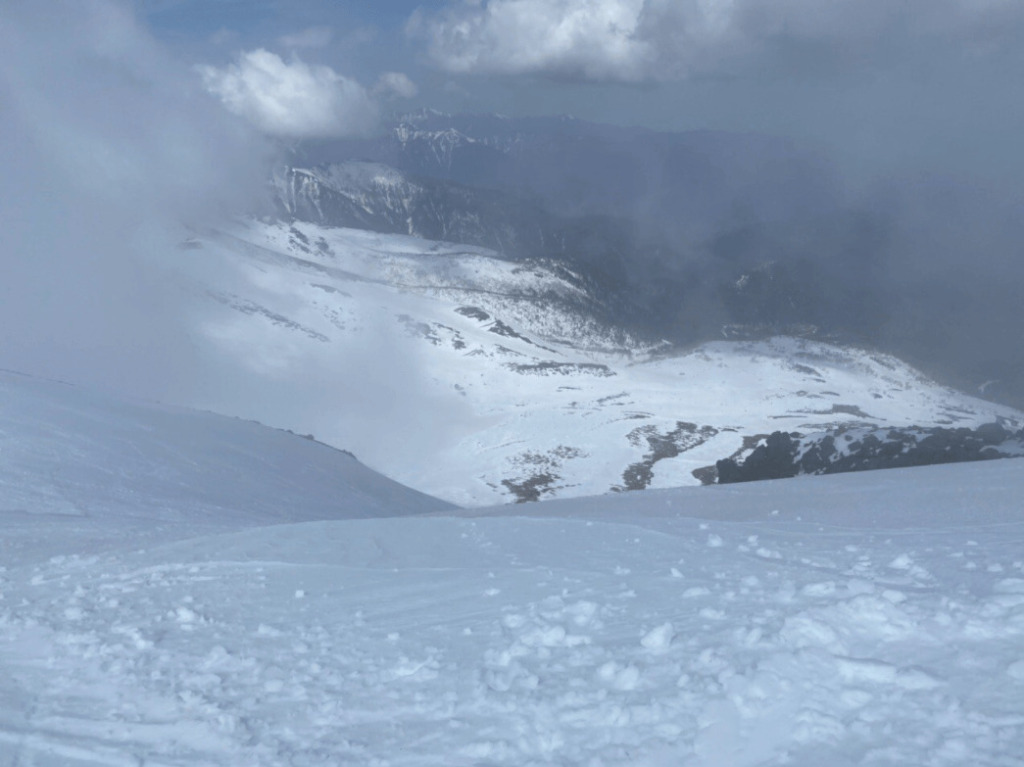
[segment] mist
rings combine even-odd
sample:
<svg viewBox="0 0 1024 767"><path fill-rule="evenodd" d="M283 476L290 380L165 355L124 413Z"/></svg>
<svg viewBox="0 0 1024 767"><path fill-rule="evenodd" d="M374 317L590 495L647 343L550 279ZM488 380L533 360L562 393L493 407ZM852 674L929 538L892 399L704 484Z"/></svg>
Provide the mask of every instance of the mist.
<svg viewBox="0 0 1024 767"><path fill-rule="evenodd" d="M456 109L481 108L515 114L561 111L589 120L678 132L708 130L732 137L739 148L745 135L777 137L818 158L825 184L793 186L790 160L754 173L749 158L728 167L739 183L735 216L702 216L705 231L680 231L679 221L706 202L707 195L683 202L678 214L669 214L659 173L647 172L620 209L643 227L643 237L670 244L635 261L631 279L659 303L658 323L682 343L714 337L723 325L741 323L772 331L813 325L832 338L893 351L943 381L1020 406L1024 405L1024 363L1019 352L1024 320L1019 298L1024 290L1024 154L1019 149L1024 126L1024 6L1018 3L959 0L799 0L715 2L653 0L504 0L486 3L446 3L442 9L414 14L406 32L422 44L431 63L460 84L447 98ZM774 209L743 202L744 177L776 200Z"/></svg>
<svg viewBox="0 0 1024 767"><path fill-rule="evenodd" d="M189 227L201 227L223 216L260 208L272 149L254 130L225 112L200 86L194 71L164 50L136 19L129 3L96 0L10 1L0 13L0 152L4 165L0 181L0 252L4 277L0 286L0 366L22 372L171 398L188 387L202 361L192 330L196 300L173 267Z"/></svg>
<svg viewBox="0 0 1024 767"><path fill-rule="evenodd" d="M657 311L647 328L685 343L720 336L722 325L819 326L828 337L890 349L949 383L1024 405L1024 364L1018 351L1024 321L1018 297L1024 289L1024 155L1018 148L1024 129L1024 11L1015 3L862 0L711 3L656 0L507 0L380 11L395 27L371 27L350 8L343 29L326 4L259 4L255 27L219 8L216 29L199 30L201 2L182 0L148 16L130 0L9 0L0 12L0 234L0 367L190 402L198 386L213 400L226 373L202 336L208 304L176 266L189 233L235 214L263 211L270 167L282 159L282 144L372 135L385 113L419 105L515 115L575 114L595 122L689 134L694 139L675 165L650 152L649 132L617 145L592 127L495 182L475 177L454 180L486 187L547 187L553 213L581 218L597 213L630 218L636 253L613 274ZM146 23L174 12L196 22L174 49ZM343 73L359 57L388 65L361 83ZM584 157L588 140L601 163Z"/></svg>

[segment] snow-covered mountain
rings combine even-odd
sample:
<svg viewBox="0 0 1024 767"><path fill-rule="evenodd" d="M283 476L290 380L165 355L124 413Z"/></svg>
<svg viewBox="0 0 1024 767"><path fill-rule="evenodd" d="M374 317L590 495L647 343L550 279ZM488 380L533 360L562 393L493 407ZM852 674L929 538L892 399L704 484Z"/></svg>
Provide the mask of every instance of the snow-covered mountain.
<svg viewBox="0 0 1024 767"><path fill-rule="evenodd" d="M466 186L444 179L413 176L384 164L349 160L307 168L281 167L272 179L274 197L283 220L314 223L327 228L355 228L386 234L407 234L425 239L484 247L509 260L556 264L571 272L604 307L606 321L634 330L652 330L660 325L658 305L666 299L661 291L640 288L651 277L639 275L650 266L645 255L661 247L640 233L629 220L603 215L572 217L555 214L536 199L498 190Z"/></svg>
<svg viewBox="0 0 1024 767"><path fill-rule="evenodd" d="M530 205L517 197L499 192L475 189L432 179L414 179L392 167L376 163L347 161L309 169L292 167L281 170L274 180L276 197L288 217L332 227L356 228L385 233L407 234L433 240L484 246L502 253L538 256L558 247L566 239L558 231L552 217L536 204Z"/></svg>
<svg viewBox="0 0 1024 767"><path fill-rule="evenodd" d="M372 467L412 487L466 506L713 482L715 463L752 446L760 437L781 429L809 433L853 426L973 426L998 421L1020 429L1024 418L1015 410L972 398L938 385L891 356L799 338L712 342L686 349L642 341L605 321L609 313L582 278L559 263L507 260L486 249L311 224L250 221L231 229L197 235L181 253L181 266L212 306L197 332L228 368L245 372L238 389L213 395L194 404L314 434L322 441L352 450Z"/></svg>
<svg viewBox="0 0 1024 767"><path fill-rule="evenodd" d="M375 476L342 453L294 435L224 417L133 403L63 385L3 374L0 385L0 765L47 767L388 764L409 767L581 764L629 767L752 765L1012 765L1024 750L1024 526L1020 506L1024 477L1014 461L611 495L522 506L422 514L444 505Z"/></svg>
<svg viewBox="0 0 1024 767"><path fill-rule="evenodd" d="M322 225L349 226L485 246L513 258L549 258L563 263L615 305L609 320L634 332L664 338L685 346L720 338L723 327L738 337L764 338L798 329L826 341L871 346L920 365L946 382L1024 408L1024 362L1013 351L1023 329L1018 298L1024 288L1012 253L1024 236L1018 200L996 188L934 174L889 180L867 190L847 189L822 154L778 137L710 131L671 133L593 124L569 118L510 118L493 115L448 115L429 111L396 117L378 135L358 140L303 142L294 148L275 186L282 208L294 217Z"/></svg>

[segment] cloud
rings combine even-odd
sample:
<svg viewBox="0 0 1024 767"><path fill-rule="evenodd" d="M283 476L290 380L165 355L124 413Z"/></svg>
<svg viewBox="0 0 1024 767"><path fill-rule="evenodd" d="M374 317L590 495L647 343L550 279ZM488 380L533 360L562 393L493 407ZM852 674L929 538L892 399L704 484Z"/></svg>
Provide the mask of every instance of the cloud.
<svg viewBox="0 0 1024 767"><path fill-rule="evenodd" d="M193 71L171 58L137 22L128 0L6 0L0 25L0 157L4 158L0 187L0 367L111 386L160 397L194 375L196 362L188 329L189 299L170 276L185 223L203 226L223 214L251 208L260 202L254 191L263 189L271 154L265 141L200 89Z"/></svg>
<svg viewBox="0 0 1024 767"><path fill-rule="evenodd" d="M809 54L831 63L867 65L890 56L902 56L921 46L949 44L966 55L981 55L1012 43L1024 24L1024 6L1012 0L788 0L512 0L462 0L433 15L419 10L408 21L406 34L425 41L429 58L436 66L453 73L536 75L583 80L628 82L684 79L697 74L717 74L756 69L797 54L805 64Z"/></svg>
<svg viewBox="0 0 1024 767"><path fill-rule="evenodd" d="M282 46L290 49L309 48L324 48L334 40L334 32L330 27L322 26L313 26L297 32L280 37L279 41Z"/></svg>
<svg viewBox="0 0 1024 767"><path fill-rule="evenodd" d="M489 4L466 3L451 7L434 17L417 10L406 25L410 36L426 39L430 58L443 69L455 73L551 73L597 79L642 80L651 55L650 46L636 35L644 3L640 0L493 0Z"/></svg>
<svg viewBox="0 0 1024 767"><path fill-rule="evenodd" d="M418 87L406 74L398 72L385 72L379 78L374 87L374 93L386 97L408 99L415 98L418 94Z"/></svg>
<svg viewBox="0 0 1024 767"><path fill-rule="evenodd" d="M278 55L263 49L240 54L236 62L223 68L202 65L199 70L206 88L220 99L228 110L246 119L268 135L292 138L316 138L339 137L364 134L373 128L378 118L378 110L369 92L355 80L342 76L327 66L310 66L296 57L287 63Z"/></svg>

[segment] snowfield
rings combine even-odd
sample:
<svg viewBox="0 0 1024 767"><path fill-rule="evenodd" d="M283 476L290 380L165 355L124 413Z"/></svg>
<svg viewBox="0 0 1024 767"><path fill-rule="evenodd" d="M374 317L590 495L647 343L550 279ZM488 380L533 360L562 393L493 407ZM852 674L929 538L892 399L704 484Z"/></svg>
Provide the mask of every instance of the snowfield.
<svg viewBox="0 0 1024 767"><path fill-rule="evenodd" d="M91 767L102 765L394 765L710 767L749 765L1022 765L1024 758L1024 475L1017 460L737 485L659 490L462 511L384 480L339 451L252 423L114 399L62 385L4 374L0 386L0 766Z"/></svg>
<svg viewBox="0 0 1024 767"><path fill-rule="evenodd" d="M483 248L310 224L246 221L227 231L204 233L182 251L179 267L210 308L196 329L196 339L222 367L210 388L184 403L314 434L328 444L352 450L367 465L409 486L463 506L594 495L611 491L696 485L710 480L716 461L739 453L755 439L779 430L815 433L842 427L977 426L991 421L1024 426L1024 413L942 387L892 356L797 338L712 342L687 350L648 346L599 321L603 308L571 271L545 263L516 263Z"/></svg>

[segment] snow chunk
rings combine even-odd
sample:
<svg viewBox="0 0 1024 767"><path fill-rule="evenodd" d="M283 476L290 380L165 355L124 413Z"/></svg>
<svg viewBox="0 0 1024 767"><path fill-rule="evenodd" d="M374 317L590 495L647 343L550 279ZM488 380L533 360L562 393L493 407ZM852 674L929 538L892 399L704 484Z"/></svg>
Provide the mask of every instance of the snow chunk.
<svg viewBox="0 0 1024 767"><path fill-rule="evenodd" d="M898 556L889 563L888 567L892 569L901 570L910 570L914 565L913 559L907 554L905 553Z"/></svg>
<svg viewBox="0 0 1024 767"><path fill-rule="evenodd" d="M826 581L805 585L801 590L801 594L808 597L821 597L832 596L836 591L836 585L834 581Z"/></svg>
<svg viewBox="0 0 1024 767"><path fill-rule="evenodd" d="M942 682L923 670L915 668L902 669L882 661L871 659L842 658L838 660L838 670L841 678L850 683L892 685L908 690L925 690L941 686Z"/></svg>
<svg viewBox="0 0 1024 767"><path fill-rule="evenodd" d="M1014 679L1024 682L1024 659L1021 659L1010 664L1007 669L1007 673Z"/></svg>
<svg viewBox="0 0 1024 767"><path fill-rule="evenodd" d="M675 631L672 622L667 622L649 631L641 640L641 645L650 652L658 654L663 653L668 651L675 636Z"/></svg>
<svg viewBox="0 0 1024 767"><path fill-rule="evenodd" d="M629 691L636 689L641 675L639 669L634 665L623 666L613 661L608 661L598 668L597 673L598 678L616 690Z"/></svg>

